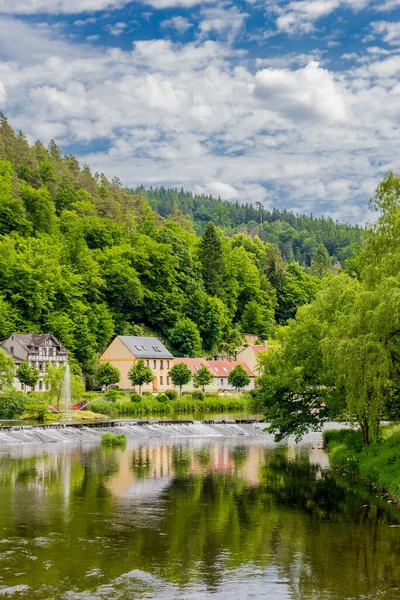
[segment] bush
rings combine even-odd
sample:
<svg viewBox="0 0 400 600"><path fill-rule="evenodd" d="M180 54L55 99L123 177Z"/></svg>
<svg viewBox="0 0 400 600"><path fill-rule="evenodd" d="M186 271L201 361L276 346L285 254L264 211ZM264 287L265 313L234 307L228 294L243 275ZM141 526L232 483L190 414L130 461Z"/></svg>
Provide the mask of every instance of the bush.
<svg viewBox="0 0 400 600"><path fill-rule="evenodd" d="M169 400L166 394L162 393L158 393L160 394L157 394L156 399L157 401L162 403L169 402Z"/></svg>
<svg viewBox="0 0 400 600"><path fill-rule="evenodd" d="M142 401L142 398L139 393L133 392L130 397L131 398L131 402L133 402L137 403Z"/></svg>
<svg viewBox="0 0 400 600"><path fill-rule="evenodd" d="M153 397L153 394L151 392L147 391L143 391L142 393L142 397Z"/></svg>
<svg viewBox="0 0 400 600"><path fill-rule="evenodd" d="M200 390L195 390L197 391L193 391L192 395L192 399L198 401L203 401L205 397L205 393Z"/></svg>
<svg viewBox="0 0 400 600"><path fill-rule="evenodd" d="M11 390L5 392L0 398L0 418L11 419L19 417L23 413L25 409L26 398L23 393L15 390Z"/></svg>
<svg viewBox="0 0 400 600"><path fill-rule="evenodd" d="M117 403L116 403L101 399L97 399L99 400L94 400L87 406L87 410L91 410L93 412L101 414L110 415L118 412L116 407ZM86 410L86 407L82 409L82 410Z"/></svg>
<svg viewBox="0 0 400 600"><path fill-rule="evenodd" d="M101 436L101 442L102 446L113 447L121 447L125 448L127 444L127 440L125 435L123 434L118 434L106 433Z"/></svg>
<svg viewBox="0 0 400 600"><path fill-rule="evenodd" d="M173 401L177 399L178 397L178 393L177 391L172 389L169 389L164 392L166 397L171 401Z"/></svg>
<svg viewBox="0 0 400 600"><path fill-rule="evenodd" d="M119 394L118 390L114 389L109 389L106 393L105 391L104 397L113 402L114 402L118 399L119 395Z"/></svg>

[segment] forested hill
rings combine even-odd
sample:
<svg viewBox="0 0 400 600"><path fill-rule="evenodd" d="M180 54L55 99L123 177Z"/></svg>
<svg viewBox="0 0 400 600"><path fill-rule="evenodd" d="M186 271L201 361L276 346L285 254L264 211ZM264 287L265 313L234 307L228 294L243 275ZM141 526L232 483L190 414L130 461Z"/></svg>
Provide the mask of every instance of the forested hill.
<svg viewBox="0 0 400 600"><path fill-rule="evenodd" d="M209 215L201 224L202 235L197 234L199 201L188 194L181 196L193 204L195 226L183 213L192 214L182 203L183 212L174 204L169 217L153 210L143 192L132 193L116 179L109 180L102 174L92 173L88 166L81 166L73 155L62 155L54 141L46 148L38 141L31 147L22 132L14 133L4 116L0 116L0 339L14 332L52 332L69 350L76 368L80 367L89 375L95 371L97 357L116 334L152 333L162 338L176 355L210 355L216 352L232 352L241 340L240 333L256 333L264 337L272 335L277 324L285 323L294 316L298 307L312 300L324 274L332 270L332 263L346 254L344 248L357 238L355 230L317 219L286 221L265 221L259 232L265 238L266 225L276 227L278 245L282 247L285 226L291 246L296 243L292 230L310 240L309 268L303 268L296 262L284 261L277 246L247 233L234 233L233 227L226 233L211 222L221 223L212 211L224 206L228 215L251 209L208 199L202 209ZM328 240L334 241L335 234L343 245L329 247ZM236 227L250 230L251 220ZM299 245L304 257L305 241ZM327 251L321 240L331 249L331 256ZM326 237L321 237L325 225Z"/></svg>
<svg viewBox="0 0 400 600"><path fill-rule="evenodd" d="M203 195L199 196L183 190L167 189L163 187L146 189L142 187L137 189L136 193L145 192L152 208L165 219L172 215L175 207L182 211L186 217L193 221L196 232L202 234L207 223L211 221L221 228L228 234L243 232L253 236L258 235L261 240L277 245L284 260L288 262L296 261L305 266L309 266L318 244L323 243L333 260L341 263L352 254L352 246L361 242L362 229L357 225L352 226L334 221L330 218L296 215L285 210L274 209L270 211L264 209L260 202L255 205L226 201Z"/></svg>

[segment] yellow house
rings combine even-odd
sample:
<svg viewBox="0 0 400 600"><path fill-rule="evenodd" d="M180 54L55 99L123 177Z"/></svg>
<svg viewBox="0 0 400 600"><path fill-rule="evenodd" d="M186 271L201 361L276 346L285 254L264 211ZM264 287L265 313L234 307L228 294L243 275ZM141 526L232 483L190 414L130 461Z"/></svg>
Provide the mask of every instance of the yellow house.
<svg viewBox="0 0 400 600"><path fill-rule="evenodd" d="M264 351L268 351L268 345L265 341L262 345L250 345L238 352L236 356L236 360L240 361L245 362L256 375L260 375L260 374L257 368L257 362L259 353Z"/></svg>
<svg viewBox="0 0 400 600"><path fill-rule="evenodd" d="M152 369L154 376L153 384L144 384L141 391L164 391L171 387L168 372L173 364L173 356L157 338L136 336L117 336L100 357L100 363L104 363L109 362L119 370L120 374L119 388L132 391L134 388L128 378L128 373L133 364L140 358L144 360L145 364Z"/></svg>

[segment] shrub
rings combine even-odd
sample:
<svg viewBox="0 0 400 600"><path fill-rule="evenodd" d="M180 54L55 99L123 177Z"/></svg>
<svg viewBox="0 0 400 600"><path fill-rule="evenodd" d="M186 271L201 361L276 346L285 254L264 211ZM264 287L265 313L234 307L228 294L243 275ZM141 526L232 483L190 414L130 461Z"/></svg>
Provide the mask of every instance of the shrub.
<svg viewBox="0 0 400 600"><path fill-rule="evenodd" d="M0 398L0 418L12 419L18 417L23 413L25 408L26 398L23 393L15 390L11 390L5 392Z"/></svg>
<svg viewBox="0 0 400 600"><path fill-rule="evenodd" d="M156 399L157 401L162 403L169 402L169 400L166 394L162 393L158 393L160 394L157 394Z"/></svg>
<svg viewBox="0 0 400 600"><path fill-rule="evenodd" d="M131 402L133 402L137 403L142 401L142 397L137 392L133 392L131 395Z"/></svg>
<svg viewBox="0 0 400 600"><path fill-rule="evenodd" d="M88 406L87 409L93 412L101 414L110 415L117 412L116 403L101 399L92 401ZM86 411L86 408L81 409Z"/></svg>
<svg viewBox="0 0 400 600"><path fill-rule="evenodd" d="M193 391L192 395L192 399L198 401L203 401L205 397L205 393L200 390L195 390L197 391Z"/></svg>
<svg viewBox="0 0 400 600"><path fill-rule="evenodd" d="M173 401L177 399L178 397L178 393L177 391L172 389L169 389L164 392L164 393L170 401Z"/></svg>
<svg viewBox="0 0 400 600"><path fill-rule="evenodd" d="M142 394L143 397L153 397L153 394L149 391L145 390L147 391L143 391Z"/></svg>
<svg viewBox="0 0 400 600"><path fill-rule="evenodd" d="M114 402L118 399L119 395L119 394L118 390L114 389L109 389L104 395L107 399L113 402Z"/></svg>
<svg viewBox="0 0 400 600"><path fill-rule="evenodd" d="M127 443L126 435L122 434L118 434L106 433L101 436L101 442L102 446L113 447L126 447Z"/></svg>

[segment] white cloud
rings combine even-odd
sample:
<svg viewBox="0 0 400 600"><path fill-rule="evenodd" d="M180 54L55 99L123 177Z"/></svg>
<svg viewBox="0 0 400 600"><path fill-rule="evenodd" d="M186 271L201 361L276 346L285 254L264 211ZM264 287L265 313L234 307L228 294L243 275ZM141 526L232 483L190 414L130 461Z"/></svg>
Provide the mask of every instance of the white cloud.
<svg viewBox="0 0 400 600"><path fill-rule="evenodd" d="M237 189L230 185L223 182L216 181L207 183L203 186L195 186L195 193L202 194L211 195L215 197L219 197L223 200L231 200L239 198L239 193Z"/></svg>
<svg viewBox="0 0 400 600"><path fill-rule="evenodd" d="M0 13L12 15L13 14L61 14L74 14L120 8L132 1L130 0L13 0L11 3L10 0L0 0Z"/></svg>
<svg viewBox="0 0 400 600"><path fill-rule="evenodd" d="M202 37L207 37L210 33L227 34L230 39L234 38L242 27L245 20L248 16L248 13L243 13L235 7L225 8L219 6L212 8L204 8L201 12L202 19L199 25L199 32Z"/></svg>
<svg viewBox="0 0 400 600"><path fill-rule="evenodd" d="M6 90L4 85L0 79L0 108L5 105L6 99Z"/></svg>
<svg viewBox="0 0 400 600"><path fill-rule="evenodd" d="M287 69L278 69L270 68L257 72L255 93L260 98L268 109L281 113L296 121L307 119L321 119L329 121L343 121L346 117L346 108L344 100L331 74L326 69L322 69L317 62L312 61L304 68L294 71Z"/></svg>
<svg viewBox="0 0 400 600"><path fill-rule="evenodd" d="M176 16L169 19L165 20L160 24L163 29L173 28L181 33L185 33L189 28L193 27L192 23L186 18L181 16Z"/></svg>
<svg viewBox="0 0 400 600"><path fill-rule="evenodd" d="M387 169L400 170L397 123L400 119L400 56L365 52L368 62L350 66L345 72L336 73L312 60L304 66L310 55L286 56L282 63L257 61L237 54L228 43L200 39L184 45L165 40L137 41L130 51L73 42L60 38L59 31L5 18L0 26L0 79L7 92L7 112L13 127L26 131L31 141L41 138L45 143L54 136L61 146L107 140L110 149L81 153L80 160L111 177L117 174L126 185L175 185L240 201L264 201L271 205L333 215L340 219L363 220L371 191ZM24 39L24 45L15 45L15 39ZM4 91L1 87L0 100L4 102Z"/></svg>
<svg viewBox="0 0 400 600"><path fill-rule="evenodd" d="M373 30L374 34L382 36L383 41L391 45L400 45L400 22L395 22L379 21L377 22L373 22L370 24Z"/></svg>
<svg viewBox="0 0 400 600"><path fill-rule="evenodd" d="M84 20L78 20L74 22L74 25L77 26L84 26L87 24L92 24L96 23L96 18L92 17Z"/></svg>
<svg viewBox="0 0 400 600"><path fill-rule="evenodd" d="M122 34L127 27L127 24L124 22L118 22L114 24L108 24L105 28L110 34L117 37Z"/></svg>

